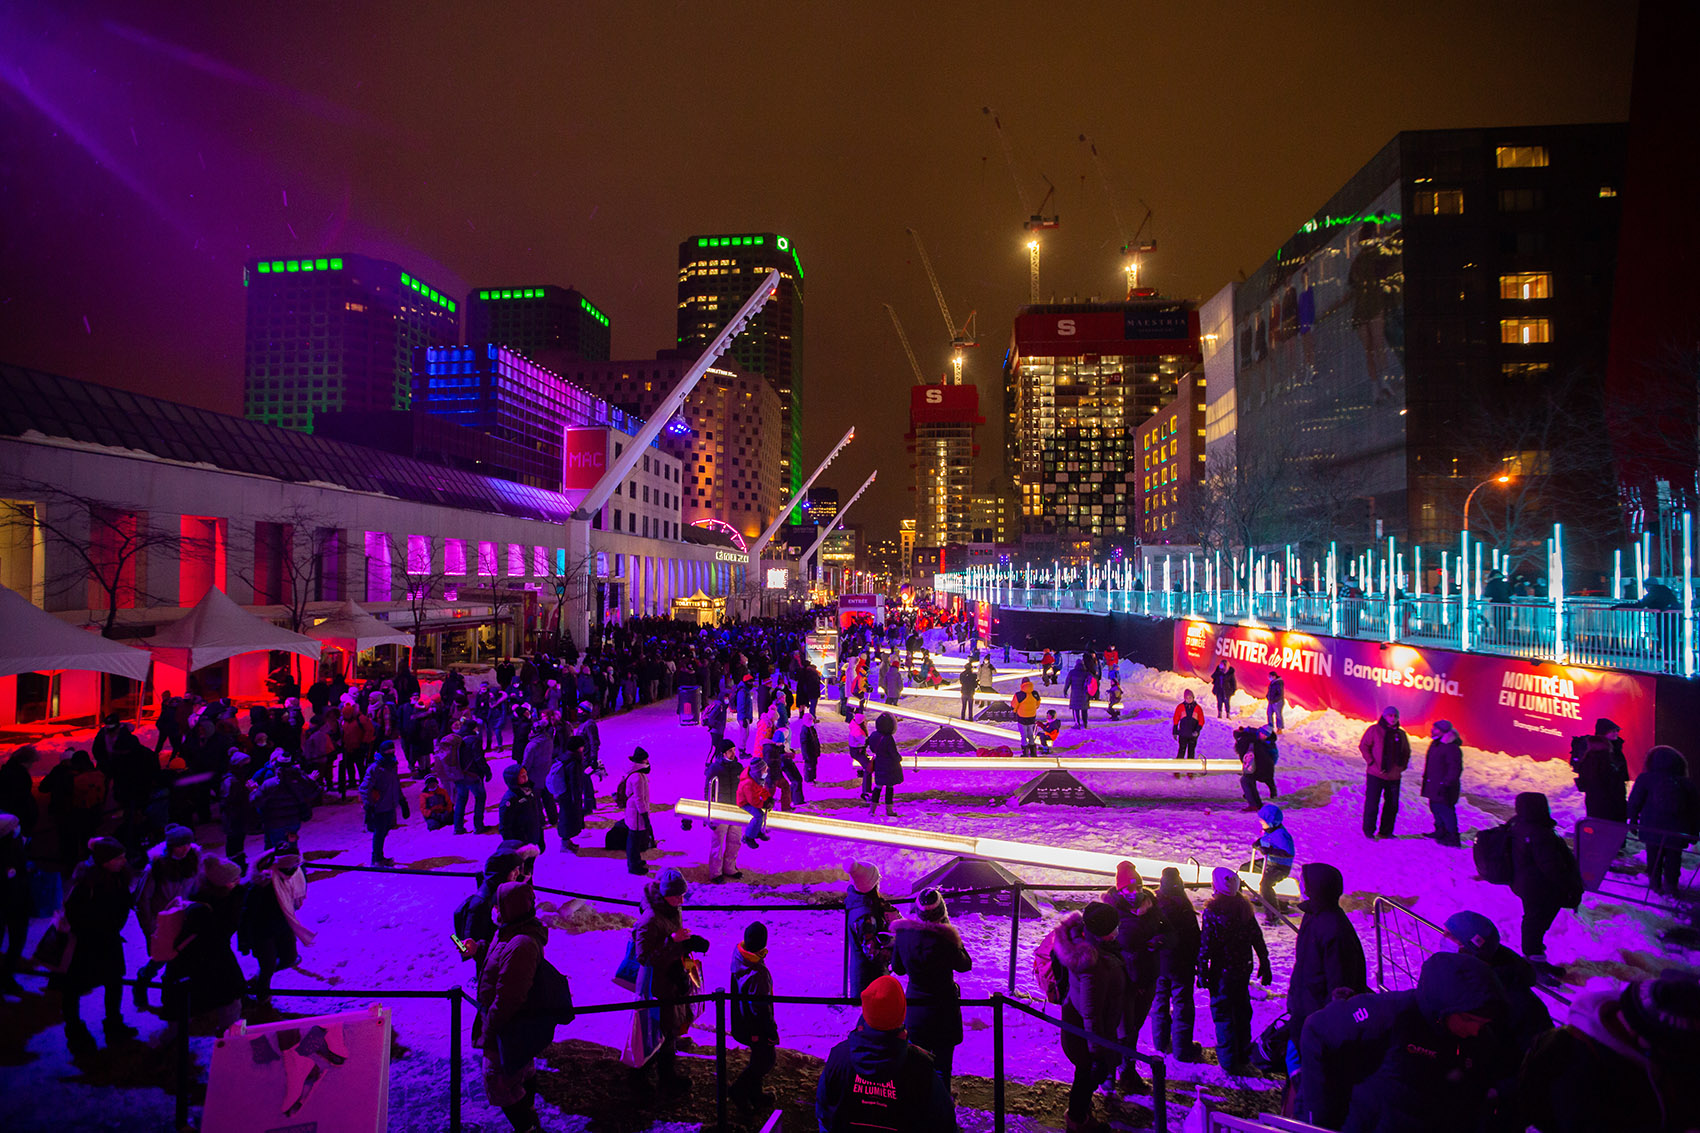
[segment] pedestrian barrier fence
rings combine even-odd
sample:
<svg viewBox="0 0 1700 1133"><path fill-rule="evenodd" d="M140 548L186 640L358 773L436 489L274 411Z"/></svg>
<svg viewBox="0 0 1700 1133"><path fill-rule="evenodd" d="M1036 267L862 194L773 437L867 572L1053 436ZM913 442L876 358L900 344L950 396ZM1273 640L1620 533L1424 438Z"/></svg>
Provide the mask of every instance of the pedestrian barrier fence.
<svg viewBox="0 0 1700 1133"><path fill-rule="evenodd" d="M1574 830L1575 851L1586 888L1602 895L1664 909L1691 921L1700 920L1700 911L1694 896L1700 877L1700 856L1688 850L1689 834L1595 818L1579 819ZM1653 889L1662 856L1675 854L1677 886L1669 893ZM1638 870L1632 863L1633 858L1641 858L1647 868ZM1624 850L1630 850L1630 860L1625 860Z"/></svg>
<svg viewBox="0 0 1700 1133"><path fill-rule="evenodd" d="M1423 917L1397 901L1379 895L1373 903L1376 954L1375 975L1377 991L1409 990L1416 988L1423 962L1437 952L1452 951L1451 938L1444 927ZM1556 1003L1568 1006L1570 996L1547 985L1536 983L1535 990Z"/></svg>

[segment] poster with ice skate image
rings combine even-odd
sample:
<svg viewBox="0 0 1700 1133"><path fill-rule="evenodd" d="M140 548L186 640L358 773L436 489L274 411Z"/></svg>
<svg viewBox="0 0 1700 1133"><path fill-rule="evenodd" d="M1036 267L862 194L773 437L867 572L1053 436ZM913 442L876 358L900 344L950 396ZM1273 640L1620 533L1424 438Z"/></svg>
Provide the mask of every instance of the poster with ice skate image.
<svg viewBox="0 0 1700 1133"><path fill-rule="evenodd" d="M216 1042L211 1061L202 1126L204 1133L385 1133L388 1121L388 1084L392 1021L389 1010L375 1005L367 1010L296 1019L253 1027L239 1023Z"/></svg>

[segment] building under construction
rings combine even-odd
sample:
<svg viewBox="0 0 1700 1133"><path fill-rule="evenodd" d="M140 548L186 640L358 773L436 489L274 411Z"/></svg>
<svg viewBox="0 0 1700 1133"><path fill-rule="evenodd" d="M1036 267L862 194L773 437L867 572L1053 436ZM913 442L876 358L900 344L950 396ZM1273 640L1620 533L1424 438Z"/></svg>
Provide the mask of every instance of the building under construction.
<svg viewBox="0 0 1700 1133"><path fill-rule="evenodd" d="M978 390L974 385L917 385L911 388L910 428L906 438L914 457L916 522L915 545L922 548L936 548L969 542L971 533L977 427L985 422L979 413Z"/></svg>

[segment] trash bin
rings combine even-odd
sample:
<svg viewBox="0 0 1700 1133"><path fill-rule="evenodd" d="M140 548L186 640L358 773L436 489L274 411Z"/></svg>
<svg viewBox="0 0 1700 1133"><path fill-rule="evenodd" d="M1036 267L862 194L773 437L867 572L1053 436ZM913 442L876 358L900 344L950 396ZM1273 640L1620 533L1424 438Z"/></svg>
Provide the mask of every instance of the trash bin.
<svg viewBox="0 0 1700 1133"><path fill-rule="evenodd" d="M702 708L700 685L682 685L677 690L677 711L681 726L691 726L700 724Z"/></svg>

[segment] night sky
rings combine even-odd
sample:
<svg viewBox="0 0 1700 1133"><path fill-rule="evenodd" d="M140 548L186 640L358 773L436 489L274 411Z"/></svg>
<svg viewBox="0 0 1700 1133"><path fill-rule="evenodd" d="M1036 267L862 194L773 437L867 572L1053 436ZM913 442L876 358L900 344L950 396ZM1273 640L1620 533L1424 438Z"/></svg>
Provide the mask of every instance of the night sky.
<svg viewBox="0 0 1700 1133"><path fill-rule="evenodd" d="M576 285L612 317L615 358L648 357L674 337L677 242L696 232L778 231L793 240L806 274L805 459L811 465L851 422L859 437L822 481L848 495L876 465L882 479L852 514L881 538L912 510L903 437L911 375L881 303L896 306L929 378L948 366L944 324L904 230L920 230L957 318L977 309L981 343L967 369L983 390L982 479L1000 459L999 370L1014 310L1028 296L1022 203L982 105L999 110L1030 197L1048 175L1063 224L1045 245L1045 295L1114 298L1121 238L1103 181L1078 136L1096 141L1123 224L1131 231L1150 204L1158 247L1146 278L1166 294L1200 300L1261 262L1397 130L1617 120L1627 117L1635 5L1611 2L1366 4L554 4L0 3L0 359L239 413L245 258L361 253L392 259L458 300L471 285Z"/></svg>

